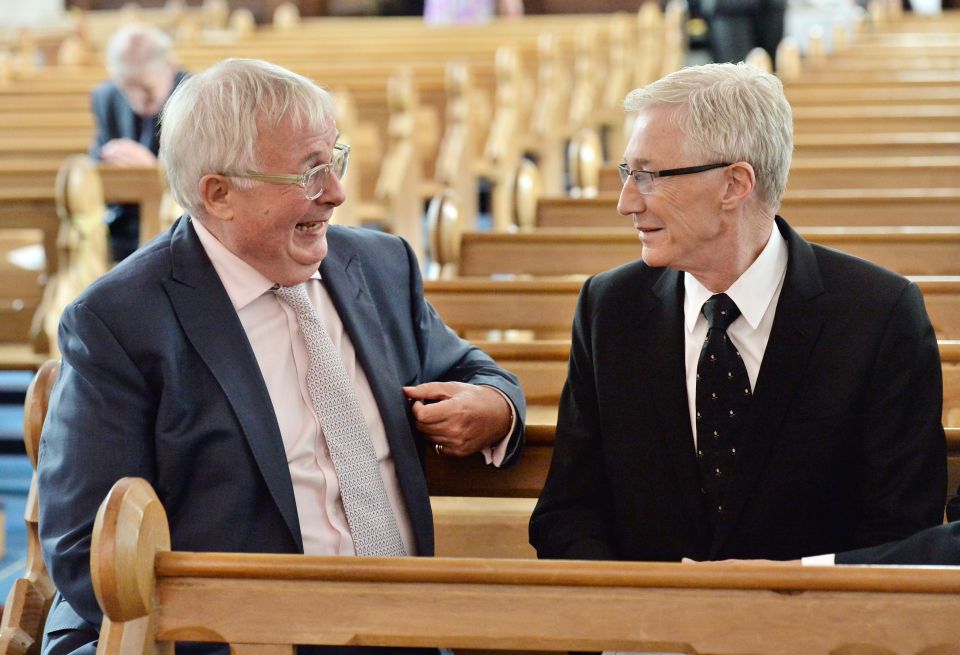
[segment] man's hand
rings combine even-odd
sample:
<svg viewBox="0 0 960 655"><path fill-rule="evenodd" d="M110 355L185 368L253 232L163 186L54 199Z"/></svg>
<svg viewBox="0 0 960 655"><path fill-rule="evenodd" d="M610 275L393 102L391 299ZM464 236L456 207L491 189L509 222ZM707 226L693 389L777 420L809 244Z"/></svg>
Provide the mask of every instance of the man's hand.
<svg viewBox="0 0 960 655"><path fill-rule="evenodd" d="M101 160L107 164L126 167L153 166L157 165L157 158L149 149L140 143L126 138L118 138L106 142L101 149Z"/></svg>
<svg viewBox="0 0 960 655"><path fill-rule="evenodd" d="M415 401L412 409L417 428L424 436L435 444L441 446L445 455L464 456L476 453L505 437L511 425L511 409L509 403L501 393L491 387L455 382L431 382L412 387L403 387L404 395Z"/></svg>

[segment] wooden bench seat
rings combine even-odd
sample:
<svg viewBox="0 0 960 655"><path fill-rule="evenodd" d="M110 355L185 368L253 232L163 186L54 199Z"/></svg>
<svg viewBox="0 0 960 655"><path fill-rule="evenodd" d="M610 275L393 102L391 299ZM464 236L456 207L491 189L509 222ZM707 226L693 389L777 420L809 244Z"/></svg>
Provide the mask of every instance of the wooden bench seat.
<svg viewBox="0 0 960 655"><path fill-rule="evenodd" d="M842 86L828 89L820 89L811 86L795 87L789 82L785 82L785 90L786 96L791 105L798 108L807 105L822 105L828 103L835 105L847 104L856 105L882 105L886 104L911 105L923 104L950 105L960 103L960 86L948 85L940 87L932 87L908 88L904 87L888 88L851 88Z"/></svg>
<svg viewBox="0 0 960 655"><path fill-rule="evenodd" d="M41 232L47 272L54 272L56 265L56 241L59 224L53 188L12 188L0 187L0 230L17 229L35 229Z"/></svg>
<svg viewBox="0 0 960 655"><path fill-rule="evenodd" d="M556 276L575 274L593 274L640 258L641 244L627 217L618 217L629 226L618 228L543 228L519 233L466 232L462 234L458 273L463 276L519 275ZM871 261L906 275L960 275L960 227L911 227L846 228L812 227L798 229L799 233L811 242L834 248ZM609 210L604 202L604 212Z"/></svg>
<svg viewBox="0 0 960 655"><path fill-rule="evenodd" d="M59 224L56 207L55 190L56 174L64 160L57 161L56 166L46 162L31 161L5 162L0 159L0 229L15 227L33 227L42 231L45 256L49 274L56 271L56 237ZM114 203L130 203L139 205L141 214L142 243L160 233L160 218L163 187L159 170L154 167L121 167L102 165L98 167L103 184L105 202Z"/></svg>
<svg viewBox="0 0 960 655"><path fill-rule="evenodd" d="M0 345L10 349L12 343L23 342L30 329L34 315L40 303L42 292L42 285L46 277L45 268L37 268L23 258L32 259L31 254L26 250L37 247L42 241L43 234L40 230L28 228L0 230ZM24 359L18 356L14 359L18 361Z"/></svg>
<svg viewBox="0 0 960 655"><path fill-rule="evenodd" d="M535 556L527 540L527 528L530 516L547 474L552 456L554 426L531 424L527 431L527 446L522 457L513 467L501 471L493 470L477 459L457 460L428 453L427 458L428 483L431 491L437 535L437 555L522 558ZM960 428L945 428L947 438L948 472L947 495L955 494L960 484Z"/></svg>
<svg viewBox="0 0 960 655"><path fill-rule="evenodd" d="M954 618L960 610L960 572L956 570L892 570L832 568L783 569L755 563L736 566L650 563L341 558L276 555L169 552L170 537L164 512L148 483L133 478L120 480L102 503L94 533L92 567L95 589L106 616L98 648L99 655L143 655L172 640L226 641L235 653L293 654L294 644L387 645L464 648L713 652L844 653L867 652L865 644L915 654L933 645L953 647L960 642L960 628ZM851 616L869 616L870 621L850 621ZM750 630L730 630L730 626L750 626Z"/></svg>
<svg viewBox="0 0 960 655"><path fill-rule="evenodd" d="M794 132L799 133L892 132L931 132L954 131L960 129L960 105L925 105L893 105L875 106L853 105L803 105L793 108ZM956 80L960 87L960 73Z"/></svg>
<svg viewBox="0 0 960 655"><path fill-rule="evenodd" d="M960 156L886 156L880 157L822 156L797 156L790 166L784 212L800 199L822 197L825 203L832 195L828 190L835 190L838 195L843 189L851 197L857 189L862 197L878 190L885 194L888 190L911 189L954 189L960 180ZM610 164L600 167L598 193L612 197L620 192L622 186L617 165ZM904 215L900 225L917 224L923 219L923 212ZM937 213L929 219L946 221L951 217L945 213ZM831 216L819 218L819 223L805 221L805 225L824 224L828 220L834 220ZM954 213L952 225L960 223L960 215ZM960 153L960 140L955 149ZM952 224L928 222L923 224Z"/></svg>
<svg viewBox="0 0 960 655"><path fill-rule="evenodd" d="M802 77L790 81L790 89L812 88L817 89L827 89L841 87L866 89L871 88L939 88L955 86L960 82L960 72L953 70L930 71L926 70L874 71L835 71L826 68L816 71L805 71Z"/></svg>
<svg viewBox="0 0 960 655"><path fill-rule="evenodd" d="M536 424L554 424L561 393L567 374L569 340L526 341L525 342L481 341L474 343L496 360L498 364L518 376L528 404L528 422ZM943 379L943 426L960 427L960 340L944 340L939 342Z"/></svg>
<svg viewBox="0 0 960 655"><path fill-rule="evenodd" d="M900 157L955 156L960 150L960 132L956 131L922 133L914 131L892 133L864 133L858 130L850 133L804 134L795 134L794 140L795 152L795 162L807 157Z"/></svg>
<svg viewBox="0 0 960 655"><path fill-rule="evenodd" d="M56 162L26 161L7 162L0 160L0 229L16 223L35 226L43 231L46 255L52 272L56 269L55 246L57 223L55 196L56 176L63 163L62 159ZM98 169L103 185L105 202L114 203L130 203L140 205L141 225L146 227L142 234L144 242L160 232L160 210L163 193L161 174L156 167L123 167L100 165Z"/></svg>
<svg viewBox="0 0 960 655"><path fill-rule="evenodd" d="M895 187L883 189L831 189L786 191L779 213L797 227L831 226L866 227L888 226L892 229L898 226L944 226L957 226L960 222L960 187L929 189L908 189ZM631 227L631 218L617 213L617 195L607 194L591 198L542 197L536 202L535 225L545 228L590 228Z"/></svg>

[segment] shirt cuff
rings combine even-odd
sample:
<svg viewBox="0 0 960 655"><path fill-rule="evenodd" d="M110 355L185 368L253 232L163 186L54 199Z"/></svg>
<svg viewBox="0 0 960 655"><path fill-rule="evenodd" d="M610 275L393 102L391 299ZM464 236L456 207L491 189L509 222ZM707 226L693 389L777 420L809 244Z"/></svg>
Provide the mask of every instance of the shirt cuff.
<svg viewBox="0 0 960 655"><path fill-rule="evenodd" d="M504 398L510 408L511 414L511 425L505 436L496 443L481 450L487 465L492 465L499 468L502 464L505 458L511 435L513 434L517 423L517 413L513 403L507 395L501 390L490 385L482 385L494 390Z"/></svg>
<svg viewBox="0 0 960 655"><path fill-rule="evenodd" d="M835 566L835 554L831 553L830 554L826 554L814 556L810 556L801 558L801 566Z"/></svg>

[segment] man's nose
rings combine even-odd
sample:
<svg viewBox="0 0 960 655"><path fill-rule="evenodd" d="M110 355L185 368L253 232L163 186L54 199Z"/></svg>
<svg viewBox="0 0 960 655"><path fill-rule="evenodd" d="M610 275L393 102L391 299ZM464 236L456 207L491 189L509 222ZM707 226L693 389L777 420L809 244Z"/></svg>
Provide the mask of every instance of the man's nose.
<svg viewBox="0 0 960 655"><path fill-rule="evenodd" d="M628 179L622 186L617 205L617 211L622 215L627 216L637 213L642 212L645 207L645 197L637 189L632 180Z"/></svg>
<svg viewBox="0 0 960 655"><path fill-rule="evenodd" d="M336 206L341 205L346 199L343 185L341 181L337 176L330 174L324 184L324 191L314 201L321 204L330 204Z"/></svg>

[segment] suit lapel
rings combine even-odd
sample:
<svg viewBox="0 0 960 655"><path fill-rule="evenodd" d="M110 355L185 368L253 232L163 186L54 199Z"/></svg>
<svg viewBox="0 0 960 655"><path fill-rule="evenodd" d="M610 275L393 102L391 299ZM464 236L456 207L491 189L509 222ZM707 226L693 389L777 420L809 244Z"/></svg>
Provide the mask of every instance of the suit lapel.
<svg viewBox="0 0 960 655"><path fill-rule="evenodd" d="M164 285L185 334L218 382L233 409L268 488L301 552L303 547L295 499L286 456L274 411L256 359L236 312L214 269L188 220L181 217L171 236L172 276Z"/></svg>
<svg viewBox="0 0 960 655"><path fill-rule="evenodd" d="M338 238L337 231L332 229L328 236L331 250L320 266L321 276L353 345L372 390L383 422L399 482L405 498L408 512L418 543L418 554L429 555L434 551L432 515L430 511L429 495L406 410L407 403L379 316L378 309L366 283L360 258L346 240Z"/></svg>
<svg viewBox="0 0 960 655"><path fill-rule="evenodd" d="M712 545L711 558L719 555L762 473L765 461L778 440L781 424L798 391L798 386L821 328L822 315L812 300L824 291L812 246L789 227L783 219L777 218L777 224L788 244L788 261L786 275L780 295L772 328L755 387L754 396L740 438L740 450L733 478L727 491L725 519L719 523Z"/></svg>
<svg viewBox="0 0 960 655"><path fill-rule="evenodd" d="M649 342L641 345L636 351L648 353L648 365L639 367L649 382L658 425L645 427L656 429L662 440L662 447L676 475L684 511L691 525L701 525L702 508L699 490L699 476L687 401L684 354L685 350L685 337L683 319L683 296L682 273L674 270L666 270L653 287L656 304L640 315L638 325L656 325L658 330L637 330L637 334L646 334Z"/></svg>

